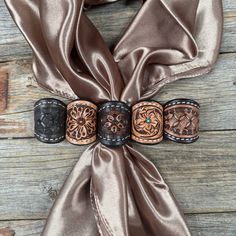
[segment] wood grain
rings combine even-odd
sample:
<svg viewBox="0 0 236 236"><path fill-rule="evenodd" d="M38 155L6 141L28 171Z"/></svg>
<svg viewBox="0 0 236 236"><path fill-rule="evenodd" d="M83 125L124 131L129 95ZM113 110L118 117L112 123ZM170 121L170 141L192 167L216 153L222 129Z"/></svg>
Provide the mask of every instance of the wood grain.
<svg viewBox="0 0 236 236"><path fill-rule="evenodd" d="M192 236L236 236L236 213L221 213L219 214L195 214L185 215L192 234ZM39 236L42 231L43 227L45 223L45 220L19 220L15 221L8 221L0 222L0 227L4 227L8 226L12 228L16 231L16 236Z"/></svg>
<svg viewBox="0 0 236 236"><path fill-rule="evenodd" d="M224 8L224 32L220 58L212 73L203 77L181 80L166 86L156 98L161 103L177 97L185 97L198 100L201 105L201 138L197 143L190 145L183 145L167 142L154 146L146 146L136 145L137 149L147 156L152 160L169 184L185 214L193 236L236 236L236 230L236 137L236 52L236 4L236 0L223 0ZM9 227L16 231L16 236L40 236L46 218L64 180L86 147L77 147L64 142L55 146L40 143L33 138L33 114L32 109L34 102L43 97L56 97L39 87L33 77L31 67L31 50L11 18L4 4L4 0L0 0L0 71L9 74L7 108L0 115L0 228ZM88 15L101 32L111 49L118 40L140 7L140 1L122 1L86 11Z"/></svg>
<svg viewBox="0 0 236 236"><path fill-rule="evenodd" d="M6 228L0 229L0 236L14 236L15 234L15 232L9 228L8 227Z"/></svg>
<svg viewBox="0 0 236 236"><path fill-rule="evenodd" d="M236 211L236 147L235 143L236 137L236 131L223 131L219 132L203 132L199 141L190 145L182 145L167 141L155 146L136 145L137 149L139 150L152 160L169 184L182 208L185 213L229 212ZM77 160L86 147L77 147L65 142L55 145L51 145L43 144L34 139L27 139L7 140L7 139L0 142L0 208L0 220L11 219L34 219L45 218L64 180Z"/></svg>
<svg viewBox="0 0 236 236"><path fill-rule="evenodd" d="M8 221L0 222L0 227L4 227L8 226L14 229L16 233L16 236L40 236L41 232L42 232L43 226L45 221L43 220L20 220L18 221Z"/></svg>
<svg viewBox="0 0 236 236"><path fill-rule="evenodd" d="M8 74L6 72L2 71L0 71L0 114L7 108L8 92Z"/></svg>
<svg viewBox="0 0 236 236"><path fill-rule="evenodd" d="M124 31L132 20L138 10L140 6L141 1L127 1L123 0L115 3L93 8L87 12L88 15L102 34L106 42L112 47L113 44L118 41ZM0 62L26 58L32 57L31 50L27 43L15 25L9 14L4 2L4 0L0 0L0 47ZM223 0L224 6L225 17L224 32L223 42L222 43L221 52L236 52L236 42L235 38L236 30L236 0Z"/></svg>

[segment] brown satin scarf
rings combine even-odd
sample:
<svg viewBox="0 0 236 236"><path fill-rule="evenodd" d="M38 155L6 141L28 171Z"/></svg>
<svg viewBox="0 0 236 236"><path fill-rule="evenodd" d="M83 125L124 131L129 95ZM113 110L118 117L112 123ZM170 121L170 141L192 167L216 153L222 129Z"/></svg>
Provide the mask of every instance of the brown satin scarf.
<svg viewBox="0 0 236 236"><path fill-rule="evenodd" d="M184 77L194 77L209 72L216 60L219 50L222 31L222 0L146 0L130 25L117 44L113 52L110 52L102 37L83 11L84 4L96 5L114 1L112 0L48 0L6 0L7 5L14 19L32 48L34 53L33 71L39 84L50 91L70 99L81 98L98 103L113 100L121 100L131 105L138 101L152 98L165 84ZM155 167L148 159L129 145L113 149L97 143L90 145L81 157L66 181L53 207L42 235L47 236L185 236L190 234L182 215L168 187Z"/></svg>

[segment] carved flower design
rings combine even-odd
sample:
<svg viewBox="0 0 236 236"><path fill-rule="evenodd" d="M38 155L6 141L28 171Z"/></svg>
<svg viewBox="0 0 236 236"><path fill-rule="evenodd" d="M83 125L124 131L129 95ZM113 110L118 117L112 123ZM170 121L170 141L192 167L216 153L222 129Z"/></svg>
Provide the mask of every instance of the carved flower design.
<svg viewBox="0 0 236 236"><path fill-rule="evenodd" d="M93 109L89 107L85 106L74 106L69 112L69 114L67 122L67 131L71 133L74 138L78 139L82 139L87 138L93 135L96 129L96 111Z"/></svg>
<svg viewBox="0 0 236 236"><path fill-rule="evenodd" d="M144 107L140 109L136 119L135 122L135 126L137 131L141 132L143 131L148 134L151 135L155 133L159 130L160 123L159 118L159 114L157 110L152 108L153 109L147 109Z"/></svg>
<svg viewBox="0 0 236 236"><path fill-rule="evenodd" d="M122 116L123 118L122 114L118 114L114 112L115 113L108 114L106 117L106 121L104 125L105 127L113 133L115 134L119 131L120 131L125 128L125 125L123 123Z"/></svg>

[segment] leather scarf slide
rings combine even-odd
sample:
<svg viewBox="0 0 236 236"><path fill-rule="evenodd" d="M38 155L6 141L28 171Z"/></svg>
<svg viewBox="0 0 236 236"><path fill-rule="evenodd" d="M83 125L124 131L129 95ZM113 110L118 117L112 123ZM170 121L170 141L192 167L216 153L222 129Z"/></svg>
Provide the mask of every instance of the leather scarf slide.
<svg viewBox="0 0 236 236"><path fill-rule="evenodd" d="M47 90L71 100L82 99L99 105L105 102L118 101L125 103L129 106L152 99L163 86L178 79L200 76L210 71L218 56L222 32L222 0L146 0L127 29L111 52L96 28L86 15L84 11L84 5L95 5L109 3L117 0L5 0L8 8L16 23L29 43L34 53L33 70L38 83ZM132 147L130 142L115 148L105 145L100 142L94 142L87 147L64 184L51 211L42 235L47 236L182 236L191 235L180 210L169 188L156 168L147 158Z"/></svg>

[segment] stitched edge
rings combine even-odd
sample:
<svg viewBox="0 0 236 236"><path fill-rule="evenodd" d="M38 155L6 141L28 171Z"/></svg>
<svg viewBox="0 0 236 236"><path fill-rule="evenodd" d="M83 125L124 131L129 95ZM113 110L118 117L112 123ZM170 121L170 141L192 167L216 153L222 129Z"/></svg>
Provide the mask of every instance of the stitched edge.
<svg viewBox="0 0 236 236"><path fill-rule="evenodd" d="M102 107L97 111L99 112L107 108L115 108L113 107L120 108L122 110L124 110L130 113L130 110L124 106L120 105L107 105Z"/></svg>
<svg viewBox="0 0 236 236"><path fill-rule="evenodd" d="M196 104L191 102L187 102L181 101L183 102L178 101L180 102L173 102L169 104L168 104L164 107L167 108L171 106L178 105L183 105L181 104L187 105L191 105L199 109L201 109L199 108L201 107Z"/></svg>
<svg viewBox="0 0 236 236"><path fill-rule="evenodd" d="M169 134L166 132L164 134L169 137L176 141L193 141L199 138L199 135L196 136L192 138L179 138Z"/></svg>
<svg viewBox="0 0 236 236"><path fill-rule="evenodd" d="M134 135L132 135L132 138L133 140L141 142L142 140L142 142L151 143L158 143L162 141L163 140L163 136L159 137L161 138L155 139L146 139L137 137Z"/></svg>
<svg viewBox="0 0 236 236"><path fill-rule="evenodd" d="M97 195L93 189L93 196L94 202L96 206L96 210L97 210L99 216L100 216L104 226L109 236L113 236L114 235L111 228L110 227L108 222L105 217L102 213L99 206L99 201Z"/></svg>
<svg viewBox="0 0 236 236"><path fill-rule="evenodd" d="M131 135L129 135L123 138L119 138L115 139L103 137L102 135L98 134L97 134L99 138L103 139L103 140L115 142L124 141L130 138Z"/></svg>
<svg viewBox="0 0 236 236"><path fill-rule="evenodd" d="M36 108L42 105L50 104L53 105L51 104L60 106L62 107L65 108L67 107L63 105L62 104L57 102L58 101L50 101L52 102L47 101L43 101L41 102L35 106L33 107Z"/></svg>
<svg viewBox="0 0 236 236"><path fill-rule="evenodd" d="M97 106L91 102L84 100L77 100L70 102L67 106L67 110L71 109L71 108L77 104L81 105L82 106L87 106L93 109L97 112Z"/></svg>
<svg viewBox="0 0 236 236"><path fill-rule="evenodd" d="M161 110L162 111L163 111L163 107L159 102L153 101L148 102L148 101L146 102L140 102L136 104L132 107L132 110L133 112L139 108L143 106L153 106Z"/></svg>
<svg viewBox="0 0 236 236"><path fill-rule="evenodd" d="M80 145L85 145L90 144L96 141L97 138L96 135L95 135L88 139L78 140L75 139L70 137L67 133L66 136L67 141L73 144Z"/></svg>
<svg viewBox="0 0 236 236"><path fill-rule="evenodd" d="M59 141L64 139L65 137L66 136L62 136L57 138L48 138L38 135L40 134L34 133L34 135L41 139L45 141Z"/></svg>
<svg viewBox="0 0 236 236"><path fill-rule="evenodd" d="M92 180L90 182L90 199L92 208L94 212L95 217L98 229L99 232L101 236L103 236L102 230L101 227L101 223L99 219L99 214L96 208L96 205L95 200L93 195L93 191Z"/></svg>

